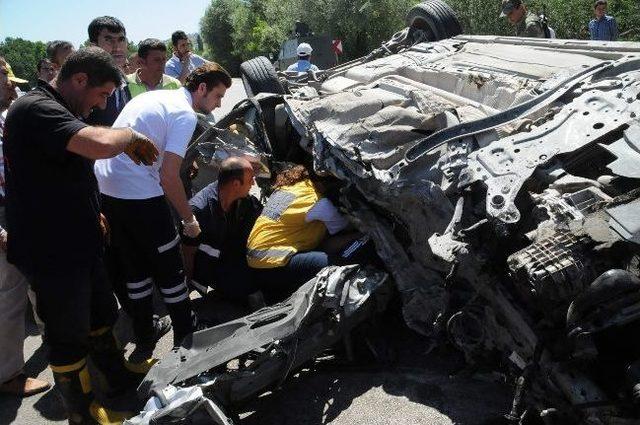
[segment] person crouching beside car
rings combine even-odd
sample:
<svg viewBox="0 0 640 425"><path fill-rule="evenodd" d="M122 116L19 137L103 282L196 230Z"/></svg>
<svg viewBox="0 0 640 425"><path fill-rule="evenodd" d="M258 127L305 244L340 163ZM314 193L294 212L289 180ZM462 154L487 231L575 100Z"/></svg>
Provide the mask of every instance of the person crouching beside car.
<svg viewBox="0 0 640 425"><path fill-rule="evenodd" d="M295 165L277 175L272 193L249 235L247 251L248 264L254 270L254 281L269 302L280 301L288 296L328 265L367 262L373 257L369 238L358 233L346 231L350 223L338 210L330 199L325 195L328 180L316 176L302 165ZM327 239L327 233L332 236Z"/></svg>

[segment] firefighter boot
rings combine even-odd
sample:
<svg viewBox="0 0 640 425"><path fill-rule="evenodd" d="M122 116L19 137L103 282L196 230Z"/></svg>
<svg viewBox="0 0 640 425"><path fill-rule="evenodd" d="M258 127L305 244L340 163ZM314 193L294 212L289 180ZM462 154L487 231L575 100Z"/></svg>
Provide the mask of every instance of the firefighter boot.
<svg viewBox="0 0 640 425"><path fill-rule="evenodd" d="M118 346L114 336L110 327L105 327L90 333L90 356L93 363L103 376L106 382L107 389L106 394L110 397L117 395L128 389L137 387L140 383L154 362L153 359L146 359L138 364L129 364L124 358L124 351Z"/></svg>
<svg viewBox="0 0 640 425"><path fill-rule="evenodd" d="M106 408L93 399L91 382L85 358L83 360L71 365L59 366L51 366L56 387L61 395L68 415L68 423L71 425L112 425L121 424L129 416L121 412L116 412Z"/></svg>

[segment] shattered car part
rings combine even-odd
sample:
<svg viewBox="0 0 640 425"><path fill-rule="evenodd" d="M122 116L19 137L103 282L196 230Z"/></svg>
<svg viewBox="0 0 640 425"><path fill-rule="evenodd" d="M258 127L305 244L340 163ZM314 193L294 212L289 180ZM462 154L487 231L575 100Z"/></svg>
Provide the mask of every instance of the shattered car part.
<svg viewBox="0 0 640 425"><path fill-rule="evenodd" d="M233 421L211 400L204 396L203 389L207 385L181 388L170 385L161 390L148 400L140 414L124 422L127 425L149 425L163 423L171 423L180 422L185 418L189 418L189 423L195 425L200 424L233 425Z"/></svg>
<svg viewBox="0 0 640 425"><path fill-rule="evenodd" d="M212 403L217 399L224 407L232 406L245 400L284 380L290 372L342 339L349 331L385 306L389 294L385 289L387 278L386 273L358 266L332 266L324 269L313 279L309 281L284 302L263 309L246 317L195 333L179 347L173 350L153 366L138 389L141 398L146 400L171 385L195 385L200 384L205 397Z"/></svg>

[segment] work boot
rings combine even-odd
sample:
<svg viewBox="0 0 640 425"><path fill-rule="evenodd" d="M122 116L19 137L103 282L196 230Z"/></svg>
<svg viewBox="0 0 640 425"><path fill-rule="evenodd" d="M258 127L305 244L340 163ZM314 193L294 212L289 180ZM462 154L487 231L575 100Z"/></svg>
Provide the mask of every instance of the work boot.
<svg viewBox="0 0 640 425"><path fill-rule="evenodd" d="M127 413L113 411L104 407L98 402L94 400L91 385L91 381L86 362L86 358L74 364L61 366L50 366L53 372L54 380L56 387L61 394L68 417L68 423L71 425L113 425L120 424L131 415Z"/></svg>
<svg viewBox="0 0 640 425"><path fill-rule="evenodd" d="M153 322L151 331L149 335L145 337L137 336L135 340L136 347L144 351L150 351L152 352L155 346L160 339L171 330L172 326L170 318L166 316L161 318L157 315L153 315Z"/></svg>
<svg viewBox="0 0 640 425"><path fill-rule="evenodd" d="M104 377L108 388L106 392L109 397L119 394L128 389L137 387L145 376L148 368L143 371L133 368L128 368L124 357L124 351L117 344L110 327L105 327L90 333L90 348L89 352L92 362Z"/></svg>

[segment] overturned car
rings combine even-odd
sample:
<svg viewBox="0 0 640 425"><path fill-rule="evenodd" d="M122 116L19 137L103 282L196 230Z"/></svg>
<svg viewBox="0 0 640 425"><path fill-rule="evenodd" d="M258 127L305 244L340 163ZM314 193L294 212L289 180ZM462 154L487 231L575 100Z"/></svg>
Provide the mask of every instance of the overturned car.
<svg viewBox="0 0 640 425"><path fill-rule="evenodd" d="M342 180L341 207L357 228L371 237L390 277L402 300L404 321L412 329L435 341L447 341L463 352L468 364L504 370L514 379L515 396L506 418L514 423L637 424L640 397L640 43L526 39L511 37L459 35L461 31L452 11L439 0L419 4L409 15L409 26L370 55L291 84L283 80L258 57L243 67L245 83L255 95L242 103L214 127L202 129L184 162L197 161L202 171L225 155L242 153L261 159L267 171L274 162L312 160L316 171ZM331 316L342 315L346 304L339 302L317 314L332 274L336 274L344 301L359 293L371 302L386 273L355 267L366 290L341 269L328 271L300 289L288 302L257 314L270 331L235 352L233 333L252 330L252 317L195 334L192 345L174 352L152 369L140 391L146 398L168 385L200 386L212 405L242 400L232 389L250 389L252 394L281 379L304 358L316 355L349 328L324 327ZM281 344L287 354L303 339L309 343L303 357L273 354ZM242 365L249 357L250 369L232 373L224 363L235 358ZM301 296L309 307L304 314L286 312L300 309ZM191 183L201 186L208 173L203 173ZM366 312L368 303L357 303L360 312Z"/></svg>

